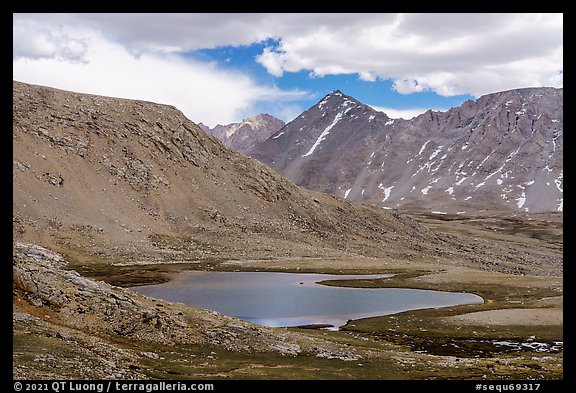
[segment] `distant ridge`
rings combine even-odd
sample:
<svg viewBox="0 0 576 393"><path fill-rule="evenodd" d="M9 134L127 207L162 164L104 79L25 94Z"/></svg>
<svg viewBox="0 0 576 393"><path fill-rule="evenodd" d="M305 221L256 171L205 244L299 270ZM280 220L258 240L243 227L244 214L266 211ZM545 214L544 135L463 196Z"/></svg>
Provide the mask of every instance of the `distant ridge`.
<svg viewBox="0 0 576 393"><path fill-rule="evenodd" d="M281 120L267 114L261 114L253 117L244 119L238 123L233 123L225 125L217 125L213 129L201 123L198 124L202 129L220 140L228 147L239 152L244 153L248 151L258 144L266 140L286 124Z"/></svg>
<svg viewBox="0 0 576 393"><path fill-rule="evenodd" d="M486 95L444 112L428 111L410 120L394 119L336 90L286 125L270 138L247 153L266 164L297 184L310 189L340 196L352 200L372 202L385 207L441 213L475 213L483 211L558 212L563 211L563 89L543 87L512 90Z"/></svg>

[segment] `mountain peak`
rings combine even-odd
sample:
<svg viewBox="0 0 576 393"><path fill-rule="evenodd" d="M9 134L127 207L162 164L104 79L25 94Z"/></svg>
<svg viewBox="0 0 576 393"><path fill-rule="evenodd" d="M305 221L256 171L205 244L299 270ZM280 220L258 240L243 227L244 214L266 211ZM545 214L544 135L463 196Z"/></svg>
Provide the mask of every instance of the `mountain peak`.
<svg viewBox="0 0 576 393"><path fill-rule="evenodd" d="M526 213L563 211L563 142L563 120L562 89L528 88L489 94L444 112L430 110L410 120L396 121L336 89L317 104L283 127L279 134L251 150L250 154L300 186L350 199L374 203L387 207L455 213L495 210L521 211Z"/></svg>
<svg viewBox="0 0 576 393"><path fill-rule="evenodd" d="M348 105L352 104L356 106L366 106L364 104L354 98L343 93L339 90L335 90L325 96L318 102L317 106L321 109L326 104L331 107L343 105Z"/></svg>
<svg viewBox="0 0 576 393"><path fill-rule="evenodd" d="M255 116L246 118L237 123L232 123L225 125L218 124L215 128L210 128L202 125L200 126L203 130L219 139L226 146L234 150L241 152L246 152L257 144L262 142L278 131L285 124L282 120L278 119L271 115L267 114L260 114Z"/></svg>
<svg viewBox="0 0 576 393"><path fill-rule="evenodd" d="M347 100L352 100L356 101L354 98L343 93L341 90L337 89L336 89L325 96L324 99L337 99L344 100L349 99Z"/></svg>

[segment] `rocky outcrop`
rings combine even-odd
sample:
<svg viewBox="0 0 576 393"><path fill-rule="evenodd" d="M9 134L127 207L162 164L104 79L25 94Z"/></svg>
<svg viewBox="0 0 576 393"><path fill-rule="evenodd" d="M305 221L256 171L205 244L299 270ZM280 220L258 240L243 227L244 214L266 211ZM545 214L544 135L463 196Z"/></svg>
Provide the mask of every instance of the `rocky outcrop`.
<svg viewBox="0 0 576 393"><path fill-rule="evenodd" d="M288 334L277 332L240 320L209 311L191 308L181 305L176 305L139 295L132 291L82 277L74 271L66 270L66 261L59 255L37 245L22 243L15 243L13 253L13 288L19 297L25 300L38 310L46 309L65 327L92 335L117 336L144 342L150 342L173 345L198 344L210 344L234 351L249 353L253 351L271 351L289 355L295 355L301 352L300 345Z"/></svg>
<svg viewBox="0 0 576 393"><path fill-rule="evenodd" d="M162 360L153 348L199 348L200 353L213 349L244 353L267 352L283 356L297 356L302 354L341 360L355 360L360 357L354 351L320 339L315 339L282 329L267 328L211 311L170 303L140 295L135 292L83 277L74 271L67 269L67 261L60 255L38 245L16 242L13 246L13 287L14 305L13 318L15 339L32 334L34 339L48 337L53 351L44 355L37 354L41 348L27 349L35 354L33 371L27 367L27 356L21 352L29 340L15 346L15 378L60 378L70 377L76 379L87 377L93 378L140 379L144 377L142 359ZM49 365L66 365L67 370L56 370ZM59 353L55 348L66 348L65 353ZM77 354L70 360L70 352ZM101 367L94 369L95 363Z"/></svg>

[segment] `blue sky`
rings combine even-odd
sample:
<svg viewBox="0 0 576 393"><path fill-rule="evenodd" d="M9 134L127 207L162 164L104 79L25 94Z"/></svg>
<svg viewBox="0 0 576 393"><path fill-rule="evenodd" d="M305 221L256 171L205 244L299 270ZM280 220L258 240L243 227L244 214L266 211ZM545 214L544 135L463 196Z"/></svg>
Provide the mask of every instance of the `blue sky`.
<svg viewBox="0 0 576 393"><path fill-rule="evenodd" d="M384 110L395 116L402 115L409 118L413 114L418 114L427 109L440 110L446 110L459 105L466 100L476 98L470 94L460 94L448 96L442 96L432 91L427 91L408 94L400 94L393 89L392 80L383 80L369 81L360 79L357 73L319 76L311 75L309 70L285 73L281 76L275 76L269 73L263 65L256 61L256 57L262 53L265 47L276 44L276 40L266 40L266 42L240 46L224 46L216 48L198 50L184 54L192 59L217 63L220 68L227 69L240 70L250 75L256 82L264 84L273 84L284 90L301 90L308 93L298 100L298 108L307 108L317 103L327 94L337 89L348 95L353 97L362 102ZM263 111L267 110L267 103L261 103L257 106Z"/></svg>
<svg viewBox="0 0 576 393"><path fill-rule="evenodd" d="M233 122L262 113L268 113L288 121L336 89L394 117L410 118L428 109L445 110L485 94L519 87L548 86L561 87L563 83L563 14L13 14L13 76L15 80L81 92L145 100L174 105L192 120L212 126Z"/></svg>

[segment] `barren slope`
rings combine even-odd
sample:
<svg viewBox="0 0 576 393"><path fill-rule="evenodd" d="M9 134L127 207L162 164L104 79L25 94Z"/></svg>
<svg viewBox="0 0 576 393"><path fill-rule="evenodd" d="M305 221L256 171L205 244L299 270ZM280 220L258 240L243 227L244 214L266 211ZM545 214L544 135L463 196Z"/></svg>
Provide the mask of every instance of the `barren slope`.
<svg viewBox="0 0 576 393"><path fill-rule="evenodd" d="M264 165L230 150L201 130L173 107L146 102L80 94L14 82L13 163L14 237L69 252L76 251L106 258L141 261L152 258L162 260L210 258L235 258L285 256L329 256L348 252L403 258L413 245L435 247L435 235L411 219L375 207L359 205L299 188L281 177Z"/></svg>

